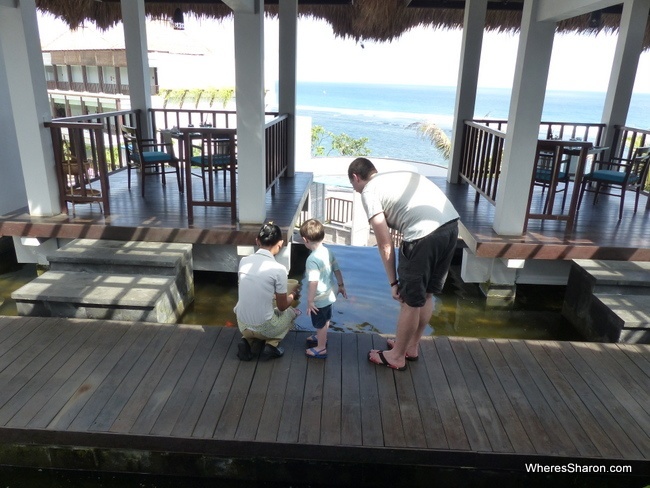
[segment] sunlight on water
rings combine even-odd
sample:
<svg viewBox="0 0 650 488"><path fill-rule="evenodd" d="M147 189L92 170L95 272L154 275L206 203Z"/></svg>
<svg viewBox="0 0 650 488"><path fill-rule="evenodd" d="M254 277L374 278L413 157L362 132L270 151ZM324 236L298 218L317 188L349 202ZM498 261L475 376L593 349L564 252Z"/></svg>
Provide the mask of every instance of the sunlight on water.
<svg viewBox="0 0 650 488"><path fill-rule="evenodd" d="M435 312L425 334L476 337L571 340L581 340L560 313L564 291L563 287L535 286L519 286L517 300L502 306L488 306L477 285L463 283L460 277L460 262L452 267L443 295L436 298ZM332 330L337 332L394 334L400 304L392 299L380 259L376 248L337 246L328 246L335 254L342 270L349 298L345 299L339 296L333 307ZM195 301L188 308L180 322L199 325L236 326L236 317L233 310L237 300L237 276L233 273L195 272ZM36 266L8 264L0 272L0 315L16 315L16 307L10 296L12 291L33 279L37 273ZM291 277L303 281L303 290L307 289L301 274L308 251L301 245L294 245ZM310 318L304 313L296 319L296 329L312 330ZM305 302L297 304L299 309L305 312Z"/></svg>

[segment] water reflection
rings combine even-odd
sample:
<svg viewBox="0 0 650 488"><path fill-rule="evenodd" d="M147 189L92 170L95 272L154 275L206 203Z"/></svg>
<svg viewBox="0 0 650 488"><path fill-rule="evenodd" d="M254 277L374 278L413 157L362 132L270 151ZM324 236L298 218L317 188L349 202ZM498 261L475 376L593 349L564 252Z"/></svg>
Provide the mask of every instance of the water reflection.
<svg viewBox="0 0 650 488"><path fill-rule="evenodd" d="M570 340L581 339L560 313L565 287L519 285L517 300L502 307L488 306L477 285L463 283L459 276L460 262L454 264L442 295L437 297L434 315L424 334L476 337ZM349 296L347 300L339 297L333 308L332 330L349 333L375 333L394 334L399 308L398 302L392 300L381 261L375 248L362 248L331 245L341 267ZM237 276L233 273L195 272L195 299L182 318L183 323L202 325L236 326L236 317L232 310L237 300ZM0 268L0 303L0 315L16 315L16 305L10 298L11 292L33 279L37 273L36 265L17 265L13 263ZM301 280L307 252L304 246L294 245L291 277ZM305 330L312 330L310 318L304 314L296 319L296 327ZM299 302L298 307L304 312L305 304ZM303 291L307 287L303 281Z"/></svg>

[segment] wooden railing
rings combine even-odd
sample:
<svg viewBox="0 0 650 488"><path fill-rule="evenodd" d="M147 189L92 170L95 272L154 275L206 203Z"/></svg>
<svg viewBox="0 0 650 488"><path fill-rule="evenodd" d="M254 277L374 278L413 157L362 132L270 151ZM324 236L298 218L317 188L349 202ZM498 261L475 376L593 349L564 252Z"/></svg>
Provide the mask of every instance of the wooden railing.
<svg viewBox="0 0 650 488"><path fill-rule="evenodd" d="M232 128L236 127L237 119L236 111L218 110L190 109L183 109L175 108L171 109L163 108L150 109L151 122L154 133L158 130L195 126L198 127L202 125L221 128Z"/></svg>
<svg viewBox="0 0 650 488"><path fill-rule="evenodd" d="M110 215L108 173L105 143L104 127L102 123L61 121L53 121L46 124L50 131L53 144L56 174L62 211L68 213L67 202L72 203L73 207L77 203L102 203L104 215ZM99 181L99 189L91 187L93 181Z"/></svg>
<svg viewBox="0 0 650 488"><path fill-rule="evenodd" d="M350 200L332 197L328 197L325 199L326 211L326 221L329 222L341 224L346 224L352 220L353 210L353 202Z"/></svg>
<svg viewBox="0 0 650 488"><path fill-rule="evenodd" d="M157 130L170 129L176 127L207 126L221 128L236 128L236 112L223 110L183 109L173 108L175 109L150 109L150 118L154 134ZM266 117L274 117L265 126L266 160L265 164L266 176L266 188L274 193L276 182L288 171L288 115L284 114L280 115L275 112L267 112Z"/></svg>
<svg viewBox="0 0 650 488"><path fill-rule="evenodd" d="M126 167L126 160L122 149L124 145L121 130L121 125L128 125L133 126L138 125L139 116L139 112L135 110L123 111L109 112L71 117L59 118L53 120L54 128L62 124L87 123L100 124L102 129L104 147L108 173L118 171ZM86 142L84 146L91 147L92 143L91 139L86 136Z"/></svg>
<svg viewBox="0 0 650 488"><path fill-rule="evenodd" d="M611 155L614 157L625 159L631 159L636 148L641 147L645 147L650 145L650 130L641 129L623 126L615 126L615 132Z"/></svg>
<svg viewBox="0 0 650 488"><path fill-rule="evenodd" d="M478 119L465 122L465 131L461 156L460 173L461 178L477 190L476 201L482 196L491 203L495 205L502 160L507 124L507 120L489 119ZM591 142L595 146L602 145L604 134L605 124L585 123L553 122L544 121L540 124L539 139Z"/></svg>
<svg viewBox="0 0 650 488"><path fill-rule="evenodd" d="M325 223L332 223L345 225L351 222L353 218L353 210L354 202L351 200L332 197L325 198ZM398 231L393 229L389 229L390 234L394 247L400 247L402 240L402 234ZM300 227L300 225L310 218L308 211L301 211L295 225L296 227Z"/></svg>
<svg viewBox="0 0 650 488"><path fill-rule="evenodd" d="M287 172L288 168L288 114L283 114L276 117L265 125L266 165L266 189L275 192L275 186L279 178Z"/></svg>
<svg viewBox="0 0 650 488"><path fill-rule="evenodd" d="M541 121L538 137L540 139L553 139L583 141L591 142L595 146L601 146L603 141L604 131L607 125L600 123L558 122L545 121ZM503 132L507 132L507 120L495 119L474 119L473 122L493 128Z"/></svg>
<svg viewBox="0 0 650 488"><path fill-rule="evenodd" d="M481 195L491 203L495 204L503 154L503 150L506 134L499 129L491 127L479 121L466 121L461 157L460 172L461 178L472 186L477 191L476 198L477 203Z"/></svg>

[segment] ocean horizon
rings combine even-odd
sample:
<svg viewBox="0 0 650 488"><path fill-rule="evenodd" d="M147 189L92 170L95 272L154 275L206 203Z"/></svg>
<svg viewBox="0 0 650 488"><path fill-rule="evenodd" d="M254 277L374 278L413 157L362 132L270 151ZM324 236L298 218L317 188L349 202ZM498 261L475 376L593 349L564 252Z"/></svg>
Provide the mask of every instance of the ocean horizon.
<svg viewBox="0 0 650 488"><path fill-rule="evenodd" d="M450 136L455 102L456 87L448 86L400 85L320 82L297 82L297 115L311 117L313 125L321 126L327 131L337 134L344 133L354 138L368 137L367 147L371 150L369 157L392 158L436 164L446 166L447 162L428 139L423 139L411 125L418 122L432 121ZM605 92L569 91L550 90L546 92L542 121L596 123L600 122L605 99ZM509 88L478 88L475 112L475 118L507 119L511 93ZM650 93L634 93L626 125L641 128L648 128L650 108ZM338 155L331 151L330 156ZM326 153L330 149L326 144Z"/></svg>

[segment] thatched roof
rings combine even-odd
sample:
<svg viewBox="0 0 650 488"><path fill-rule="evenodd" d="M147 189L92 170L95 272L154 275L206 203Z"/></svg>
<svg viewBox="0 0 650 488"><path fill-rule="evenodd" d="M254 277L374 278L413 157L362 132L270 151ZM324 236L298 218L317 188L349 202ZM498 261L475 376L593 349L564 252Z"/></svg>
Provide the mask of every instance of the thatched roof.
<svg viewBox="0 0 650 488"><path fill-rule="evenodd" d="M392 41L408 30L418 26L428 26L434 28L458 28L462 26L464 1L413 0L407 8L405 0L357 0L347 3L336 0L312 0L305 3L299 2L299 15L326 20L331 25L336 36L358 40ZM37 8L61 18L73 29L88 21L94 21L98 27L106 29L121 21L120 0L36 0ZM180 7L186 15L194 15L200 18L224 19L232 15L231 9L219 1L145 0L146 14L155 19L171 19L175 10ZM520 27L522 0L500 0L488 2L487 29L494 31L517 31ZM594 34L600 31L617 31L620 19L620 6L604 10L597 27L590 27L590 15L579 16L558 23L558 32L574 32ZM266 1L266 12L271 15L277 15L277 1ZM644 49L650 49L650 21L644 39Z"/></svg>

